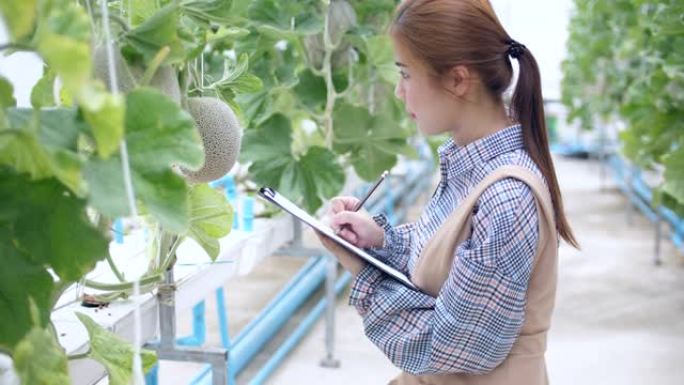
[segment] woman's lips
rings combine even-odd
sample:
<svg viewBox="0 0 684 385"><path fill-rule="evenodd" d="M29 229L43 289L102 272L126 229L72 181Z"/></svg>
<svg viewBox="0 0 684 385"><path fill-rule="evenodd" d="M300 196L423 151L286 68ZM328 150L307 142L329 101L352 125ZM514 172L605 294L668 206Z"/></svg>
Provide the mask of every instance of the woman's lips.
<svg viewBox="0 0 684 385"><path fill-rule="evenodd" d="M415 120L416 118L416 114L414 113L409 113L410 117Z"/></svg>

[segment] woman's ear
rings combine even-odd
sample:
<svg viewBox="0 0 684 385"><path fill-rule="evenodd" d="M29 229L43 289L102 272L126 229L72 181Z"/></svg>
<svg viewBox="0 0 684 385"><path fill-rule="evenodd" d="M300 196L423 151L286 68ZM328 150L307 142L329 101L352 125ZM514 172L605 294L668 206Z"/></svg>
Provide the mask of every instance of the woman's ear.
<svg viewBox="0 0 684 385"><path fill-rule="evenodd" d="M470 71L466 66L462 65L456 65L451 68L448 72L445 80L447 89L453 94L458 97L462 97L466 95L470 87L472 75Z"/></svg>

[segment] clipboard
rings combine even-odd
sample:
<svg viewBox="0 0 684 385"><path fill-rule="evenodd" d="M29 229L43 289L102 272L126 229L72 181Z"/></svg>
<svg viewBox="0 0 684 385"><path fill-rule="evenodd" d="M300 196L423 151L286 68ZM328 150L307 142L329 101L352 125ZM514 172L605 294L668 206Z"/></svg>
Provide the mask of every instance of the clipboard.
<svg viewBox="0 0 684 385"><path fill-rule="evenodd" d="M416 286L402 273L396 269L379 260L364 250L354 245L337 235L331 228L312 216L285 197L270 187L261 187L259 190L259 196L279 207L316 230L324 234L346 249L382 271L399 282L412 289L420 291L420 289Z"/></svg>

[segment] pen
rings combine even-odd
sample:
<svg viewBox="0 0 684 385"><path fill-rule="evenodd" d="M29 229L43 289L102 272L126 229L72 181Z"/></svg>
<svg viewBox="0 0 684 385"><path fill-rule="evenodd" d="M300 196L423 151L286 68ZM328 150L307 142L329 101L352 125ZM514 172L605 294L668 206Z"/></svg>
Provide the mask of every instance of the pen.
<svg viewBox="0 0 684 385"><path fill-rule="evenodd" d="M354 209L354 211L359 211L370 197L372 194L382 182L386 177L388 174L388 170L385 170L381 175L378 181L371 187L367 193Z"/></svg>
<svg viewBox="0 0 684 385"><path fill-rule="evenodd" d="M362 208L364 203L369 199L372 194L382 182L386 177L389 173L386 169L381 175L379 179L369 190L363 198L359 202L354 208L353 211L358 211ZM335 234L339 234L342 229L346 227L347 227L346 223L345 225L342 225L339 229L335 230Z"/></svg>

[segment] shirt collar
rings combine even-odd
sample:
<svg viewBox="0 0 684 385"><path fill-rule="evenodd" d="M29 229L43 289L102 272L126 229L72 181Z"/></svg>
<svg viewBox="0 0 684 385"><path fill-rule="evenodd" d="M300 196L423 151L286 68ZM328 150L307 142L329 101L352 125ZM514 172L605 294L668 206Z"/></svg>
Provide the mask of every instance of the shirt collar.
<svg viewBox="0 0 684 385"><path fill-rule="evenodd" d="M458 175L468 170L500 155L520 149L524 147L521 124L514 124L464 146L458 146L451 137L447 140L438 148L438 152L440 159L440 165L447 174L447 176Z"/></svg>

